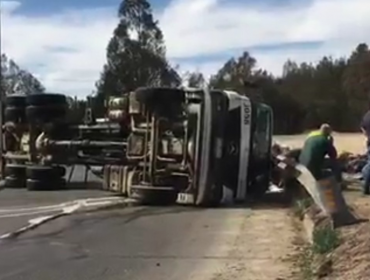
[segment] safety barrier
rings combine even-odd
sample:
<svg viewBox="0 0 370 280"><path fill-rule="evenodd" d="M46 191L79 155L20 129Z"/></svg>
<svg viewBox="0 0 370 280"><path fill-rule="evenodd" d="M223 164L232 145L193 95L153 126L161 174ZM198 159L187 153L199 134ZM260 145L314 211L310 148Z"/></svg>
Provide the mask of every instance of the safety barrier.
<svg viewBox="0 0 370 280"><path fill-rule="evenodd" d="M279 161L278 166L287 177L286 173L288 173L291 178L295 178L305 189L312 198L316 205L321 209L324 214L331 217L334 227L338 227L356 223L358 220L350 210L341 191L341 189L338 183L332 175L322 180L316 180L308 169L304 166L282 155L279 155L275 158Z"/></svg>

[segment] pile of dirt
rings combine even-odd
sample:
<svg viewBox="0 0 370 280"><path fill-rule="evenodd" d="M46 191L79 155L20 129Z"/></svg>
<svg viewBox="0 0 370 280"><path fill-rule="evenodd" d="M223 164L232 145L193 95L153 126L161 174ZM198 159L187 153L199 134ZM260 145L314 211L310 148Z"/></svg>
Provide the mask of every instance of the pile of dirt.
<svg viewBox="0 0 370 280"><path fill-rule="evenodd" d="M329 280L366 280L370 279L370 223L368 219L370 218L370 201L369 197L362 197L359 192L353 192L353 190L344 194L351 209L362 222L349 226L338 229L340 240L341 241L339 246L324 259L330 258L331 264L331 274L320 279Z"/></svg>
<svg viewBox="0 0 370 280"><path fill-rule="evenodd" d="M331 280L366 280L370 279L370 222L365 219L370 217L370 201L364 199L352 201L352 208L360 218L364 218L363 222L358 223L358 224L337 229L340 240L340 245L331 252L325 255L314 255L311 266L313 275L318 279ZM331 226L329 218L323 214L317 206L313 205L306 210L306 213L313 222L316 230L323 227Z"/></svg>
<svg viewBox="0 0 370 280"><path fill-rule="evenodd" d="M332 252L330 256L332 263L332 273L328 276L321 279L330 280L334 279L337 280L366 280L370 279L370 222L365 222L360 224L345 228L340 229L341 245Z"/></svg>

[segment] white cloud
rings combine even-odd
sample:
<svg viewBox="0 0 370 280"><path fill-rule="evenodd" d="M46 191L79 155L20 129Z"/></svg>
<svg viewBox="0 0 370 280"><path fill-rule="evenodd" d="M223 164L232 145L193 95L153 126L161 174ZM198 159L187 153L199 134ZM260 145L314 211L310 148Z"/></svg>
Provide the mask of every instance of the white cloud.
<svg viewBox="0 0 370 280"><path fill-rule="evenodd" d="M311 49L282 49L274 51L252 51L251 54L257 58L259 66L267 69L276 74L281 73L281 67L288 58L301 62L306 61L316 62L322 55L346 56L359 42L370 42L367 32L370 28L370 0L314 0L311 4L301 5L293 4L280 7L268 6L251 6L243 1L239 3L214 0L173 0L159 15L160 24L165 36L169 56L174 59L194 58L195 56L218 55L228 51L260 45L285 43L299 41L322 41L326 42L319 48ZM37 74L50 91L56 91L83 96L90 93L105 61L105 51L107 43L117 22L115 8L60 11L52 15L38 16L27 16L16 13L20 3L13 1L2 2L2 49L20 64ZM188 70L195 69L205 72L208 76L225 62L220 59L209 61L202 59L200 63L192 62L181 64L181 69Z"/></svg>
<svg viewBox="0 0 370 280"><path fill-rule="evenodd" d="M331 55L335 57L346 56L359 42L369 42L368 31L370 27L370 0L315 0L309 5L300 6L296 4L288 5L282 7L264 6L265 8L249 6L241 1L237 4L229 4L216 0L175 0L165 11L161 21L161 25L166 37L168 55L175 57L191 57L197 55L207 55L214 54L237 48L246 48L261 45L276 44L303 41L325 41L321 48L309 49L283 49L272 51L252 51L251 54L257 58L259 66L277 74L281 73L283 63L289 58L301 62L305 61L316 62L324 55ZM214 68L206 63L197 67L211 70L208 74L222 65L223 61L212 61Z"/></svg>
<svg viewBox="0 0 370 280"><path fill-rule="evenodd" d="M14 1L1 2L2 8L2 51L12 57L16 62L36 75L50 91L64 92L73 95L84 96L90 93L94 88L94 83L97 79L104 63L107 43L117 23L116 12L113 8L101 9L90 9L74 11L65 11L51 15L39 16L27 16L15 13L20 4Z"/></svg>

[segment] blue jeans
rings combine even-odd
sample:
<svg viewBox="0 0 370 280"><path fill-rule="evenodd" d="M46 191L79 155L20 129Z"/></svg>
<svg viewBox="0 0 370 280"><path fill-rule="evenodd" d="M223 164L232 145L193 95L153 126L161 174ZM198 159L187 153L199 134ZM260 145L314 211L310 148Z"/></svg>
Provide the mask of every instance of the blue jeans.
<svg viewBox="0 0 370 280"><path fill-rule="evenodd" d="M365 165L362 170L362 174L364 181L363 190L364 194L370 194L370 146L368 146L367 149L367 161Z"/></svg>

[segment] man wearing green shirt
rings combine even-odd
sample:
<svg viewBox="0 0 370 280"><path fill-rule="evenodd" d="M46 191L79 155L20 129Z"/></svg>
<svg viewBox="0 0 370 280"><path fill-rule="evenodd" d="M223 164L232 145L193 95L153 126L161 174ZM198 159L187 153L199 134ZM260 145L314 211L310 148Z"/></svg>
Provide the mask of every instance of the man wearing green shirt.
<svg viewBox="0 0 370 280"><path fill-rule="evenodd" d="M336 178L338 182L342 183L342 178L341 173L338 167L337 158L337 152L333 142L333 139L331 135L332 131L331 127L327 124L322 124L319 130L311 132L308 136L305 142L299 158L300 163L306 166L308 170L312 173L316 180L318 180L324 177L323 171L326 169L330 169L330 170ZM326 156L330 157L327 161Z"/></svg>

